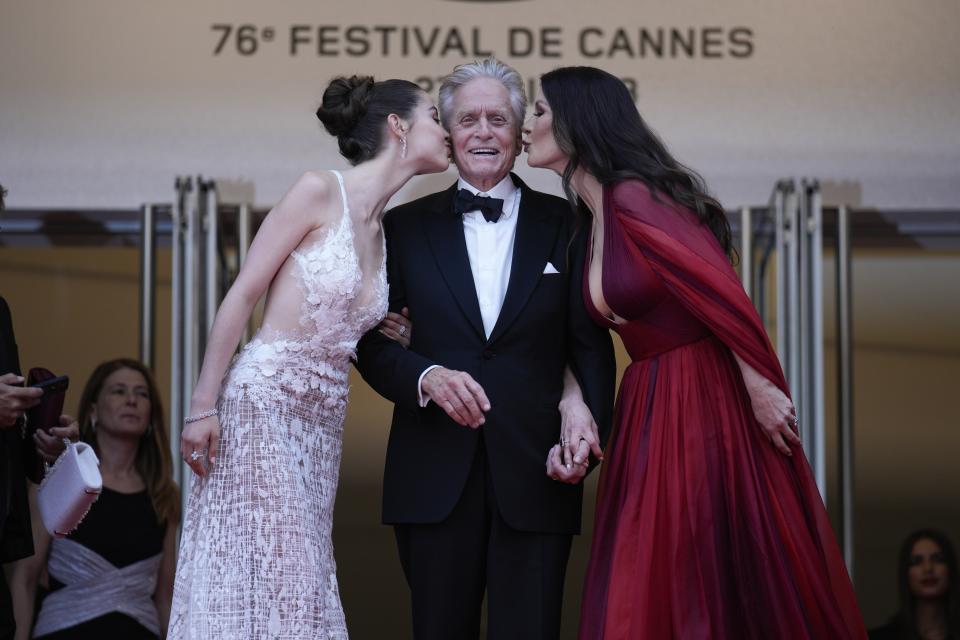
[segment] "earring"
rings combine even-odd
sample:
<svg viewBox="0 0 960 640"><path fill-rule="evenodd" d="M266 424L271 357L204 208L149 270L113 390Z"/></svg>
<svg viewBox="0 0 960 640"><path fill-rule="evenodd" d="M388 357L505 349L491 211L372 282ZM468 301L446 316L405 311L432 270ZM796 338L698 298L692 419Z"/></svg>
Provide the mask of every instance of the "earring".
<svg viewBox="0 0 960 640"><path fill-rule="evenodd" d="M406 158L407 152L407 141L406 136L401 136L401 151L400 155L402 159Z"/></svg>
<svg viewBox="0 0 960 640"><path fill-rule="evenodd" d="M96 431L97 420L96 417L91 417L90 420L91 429L92 431Z"/></svg>

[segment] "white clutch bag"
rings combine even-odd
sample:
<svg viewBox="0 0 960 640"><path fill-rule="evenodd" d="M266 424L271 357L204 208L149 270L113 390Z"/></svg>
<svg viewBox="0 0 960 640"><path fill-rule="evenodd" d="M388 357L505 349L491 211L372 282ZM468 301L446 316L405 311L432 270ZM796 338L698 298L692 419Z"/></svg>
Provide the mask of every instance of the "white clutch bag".
<svg viewBox="0 0 960 640"><path fill-rule="evenodd" d="M59 538L66 536L78 526L102 491L102 479L99 469L99 461L92 447L86 443L73 443L68 441L65 450L46 474L40 486L38 494L38 506L45 527L52 536Z"/></svg>

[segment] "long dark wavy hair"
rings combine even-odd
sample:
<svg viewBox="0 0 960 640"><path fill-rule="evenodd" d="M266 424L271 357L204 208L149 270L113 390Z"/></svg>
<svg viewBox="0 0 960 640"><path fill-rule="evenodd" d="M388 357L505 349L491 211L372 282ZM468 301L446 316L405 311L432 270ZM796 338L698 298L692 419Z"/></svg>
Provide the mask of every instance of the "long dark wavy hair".
<svg viewBox="0 0 960 640"><path fill-rule="evenodd" d="M576 170L582 167L605 186L624 180L641 180L655 197L665 196L696 213L700 221L711 229L727 256L735 260L729 222L720 203L708 194L702 177L676 160L657 136L646 124L637 109L627 87L620 79L604 71L593 67L577 66L558 68L541 76L542 91L553 113L553 132L560 149L570 157L562 176L564 190L571 203L580 203L570 183Z"/></svg>
<svg viewBox="0 0 960 640"><path fill-rule="evenodd" d="M135 461L135 467L145 484L159 523L175 522L179 520L180 508L180 493L173 479L173 470L169 439L161 400L157 386L149 369L141 362L127 358L119 358L99 364L87 381L80 398L78 420L81 426L81 440L91 445L99 453L95 429L92 420L92 409L99 397L106 379L115 371L126 368L134 370L142 374L147 384L151 410L151 422L147 430L140 439Z"/></svg>
<svg viewBox="0 0 960 640"><path fill-rule="evenodd" d="M960 638L960 585L958 585L958 568L957 557L953 546L948 537L941 532L933 529L921 529L910 534L904 541L899 552L897 577L898 581L899 609L893 620L898 631L897 637L902 640L921 640L917 630L915 613L916 599L910 588L908 576L915 543L925 539L933 541L940 549L947 567L948 579L948 587L944 600L945 616L947 627L947 638L953 640Z"/></svg>

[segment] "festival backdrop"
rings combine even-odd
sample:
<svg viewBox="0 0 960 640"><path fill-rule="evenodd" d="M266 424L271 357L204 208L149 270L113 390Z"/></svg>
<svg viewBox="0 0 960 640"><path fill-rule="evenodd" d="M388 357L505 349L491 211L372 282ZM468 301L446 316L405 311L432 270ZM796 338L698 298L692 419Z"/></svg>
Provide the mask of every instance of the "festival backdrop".
<svg viewBox="0 0 960 640"><path fill-rule="evenodd" d="M856 183L867 206L951 206L960 202L960 55L958 0L860 0L795 2L783 0L470 0L282 0L174 0L156 3L124 0L0 0L0 181L10 190L10 207L134 207L145 201L171 201L174 175L190 173L253 183L257 205L273 204L302 170L345 165L313 114L324 87L333 75L358 73L414 79L435 96L439 79L456 64L493 54L519 69L534 94L538 75L562 64L598 65L622 77L635 94L640 110L681 159L704 174L713 190L730 206L764 203L777 177L806 175ZM453 174L415 181L397 196L400 200L444 186ZM554 175L528 169L521 158L517 168L533 185L559 192Z"/></svg>

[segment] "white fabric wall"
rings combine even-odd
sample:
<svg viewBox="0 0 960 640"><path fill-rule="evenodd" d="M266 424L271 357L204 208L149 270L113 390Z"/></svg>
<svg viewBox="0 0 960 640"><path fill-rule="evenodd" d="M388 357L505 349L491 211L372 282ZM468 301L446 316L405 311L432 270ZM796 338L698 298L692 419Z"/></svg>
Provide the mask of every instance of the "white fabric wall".
<svg viewBox="0 0 960 640"><path fill-rule="evenodd" d="M344 165L312 114L326 82L335 74L360 72L382 77L438 77L480 52L493 51L531 78L561 64L594 64L635 81L641 111L681 159L701 171L727 206L765 202L773 181L785 174L859 183L863 204L882 206L960 206L960 81L960 3L955 0L862 0L794 2L783 0L627 0L480 2L441 0L284 0L201 0L152 3L123 0L0 0L0 180L9 190L8 206L133 207L146 200L171 201L173 176L189 172L254 183L257 204L273 204L303 169ZM709 42L692 55L631 57L621 48L610 57L584 58L578 47L580 30L595 27L586 40L589 51L611 45L617 28L623 27L637 46L639 28L691 29ZM418 26L426 36L439 27L439 39L428 56L417 50L411 33L409 55L401 55L397 31L389 55L381 54L377 33L367 55L349 56L344 38L348 26ZM261 41L255 55L241 56L232 40L220 55L212 55L220 36L210 26L217 23L275 28L273 42ZM554 28L549 45L526 56L510 55L509 30ZM452 173L411 183L398 200L440 188L452 181ZM558 192L555 176L528 169L520 159L519 172L539 187ZM323 45L335 55L318 55L316 26L338 29L340 43ZM309 42L290 54L290 26L306 24ZM455 26L463 36L465 53L439 49Z"/></svg>

